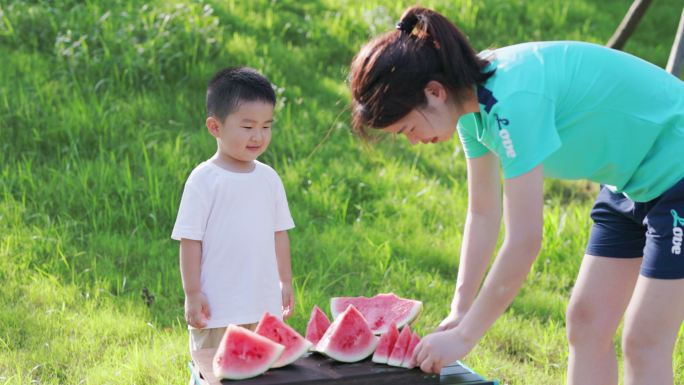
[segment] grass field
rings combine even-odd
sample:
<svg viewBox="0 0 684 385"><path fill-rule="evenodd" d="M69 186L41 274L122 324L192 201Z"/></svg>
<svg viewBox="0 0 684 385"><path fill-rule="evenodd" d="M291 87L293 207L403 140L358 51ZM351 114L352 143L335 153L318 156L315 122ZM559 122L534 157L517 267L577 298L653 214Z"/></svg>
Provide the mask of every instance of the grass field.
<svg viewBox="0 0 684 385"><path fill-rule="evenodd" d="M279 98L273 144L262 159L281 173L297 228L290 232L297 301L293 325L302 332L313 304L326 308L331 295L368 295L388 291L425 301L425 310L415 325L421 334L429 332L447 312L456 274L466 203L465 164L455 140L450 143L410 148L403 140L362 147L349 132L347 67L357 48L372 35L390 29L406 5L391 1L158 1L0 1L0 361L0 384L178 384L187 381L187 333L183 319L183 295L178 268L178 244L169 238L185 178L195 165L213 154L216 145L203 127L205 82L215 70L226 65L250 65L266 73L276 85ZM567 359L563 313L580 261L589 228L588 212L595 187L588 184L548 181L543 250L520 296L465 362L479 372L504 384L561 384ZM531 40L572 39L606 43L631 1L547 0L423 1L444 13L464 29L478 50ZM625 50L658 64L665 65L681 10L679 0L655 1ZM675 361L677 383L684 383L682 343L677 345ZM146 289L155 300L141 298Z"/></svg>

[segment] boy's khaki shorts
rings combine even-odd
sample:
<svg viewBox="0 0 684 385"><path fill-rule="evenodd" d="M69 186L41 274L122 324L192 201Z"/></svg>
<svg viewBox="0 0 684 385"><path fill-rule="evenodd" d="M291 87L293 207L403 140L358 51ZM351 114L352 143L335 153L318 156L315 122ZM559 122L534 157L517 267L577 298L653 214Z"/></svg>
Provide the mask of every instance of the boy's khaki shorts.
<svg viewBox="0 0 684 385"><path fill-rule="evenodd" d="M225 333L226 327L221 327L217 328L197 329L189 329L189 342L190 352L192 352L200 349L211 348L217 348ZM254 331L257 325L256 322L252 324L248 324L238 325L248 329Z"/></svg>

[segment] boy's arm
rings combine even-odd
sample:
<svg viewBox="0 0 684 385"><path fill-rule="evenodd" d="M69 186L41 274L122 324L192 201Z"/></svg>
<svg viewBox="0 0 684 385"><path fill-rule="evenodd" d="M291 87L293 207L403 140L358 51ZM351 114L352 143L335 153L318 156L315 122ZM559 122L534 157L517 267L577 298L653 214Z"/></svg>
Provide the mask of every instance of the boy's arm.
<svg viewBox="0 0 684 385"><path fill-rule="evenodd" d="M291 264L290 243L287 231L275 231L275 249L279 276L282 287L283 318L286 319L290 317L294 310L294 295L292 285L292 273Z"/></svg>
<svg viewBox="0 0 684 385"><path fill-rule="evenodd" d="M449 329L457 325L471 306L479 288L496 245L501 221L501 188L498 159L492 152L477 158L467 159L468 183L468 210L464 229L457 280L449 316L441 322L437 330Z"/></svg>
<svg viewBox="0 0 684 385"><path fill-rule="evenodd" d="M210 312L206 296L201 292L200 279L200 267L202 252L202 245L201 241L182 238L180 242L180 267L184 293L185 293L185 317L188 324L193 327L198 328L202 328L206 326L206 322L210 317Z"/></svg>

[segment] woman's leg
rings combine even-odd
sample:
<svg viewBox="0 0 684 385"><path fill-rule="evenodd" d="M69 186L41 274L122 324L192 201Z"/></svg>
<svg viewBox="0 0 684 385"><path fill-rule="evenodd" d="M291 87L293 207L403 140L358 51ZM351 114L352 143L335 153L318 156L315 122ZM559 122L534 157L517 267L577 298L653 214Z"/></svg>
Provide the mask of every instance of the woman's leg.
<svg viewBox="0 0 684 385"><path fill-rule="evenodd" d="M613 342L613 337L628 304L638 277L642 258L613 258L585 255L568 306L566 318L566 325L569 344L569 358L567 378L568 385L614 385L618 384L617 363Z"/></svg>
<svg viewBox="0 0 684 385"><path fill-rule="evenodd" d="M681 323L684 319L684 279L668 280L655 279L640 276L626 314L622 343L625 365L625 385L647 384L652 385L671 385L673 381L672 355Z"/></svg>

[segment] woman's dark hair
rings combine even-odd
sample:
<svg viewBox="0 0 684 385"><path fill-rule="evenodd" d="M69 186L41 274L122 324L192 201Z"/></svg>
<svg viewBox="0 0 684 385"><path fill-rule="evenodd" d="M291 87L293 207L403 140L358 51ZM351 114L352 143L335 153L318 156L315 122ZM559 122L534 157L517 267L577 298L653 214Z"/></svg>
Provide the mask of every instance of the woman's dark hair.
<svg viewBox="0 0 684 385"><path fill-rule="evenodd" d="M212 116L222 121L230 114L239 108L240 102L261 101L275 105L276 101L276 96L270 81L256 70L248 67L229 67L218 71L212 78L208 84L206 96L206 102L207 116Z"/></svg>
<svg viewBox="0 0 684 385"><path fill-rule="evenodd" d="M444 85L456 100L461 99L464 92L473 85L482 83L490 77L494 71L482 72L489 63L477 56L475 51L461 31L444 16L432 10L418 6L414 6L407 9L402 16L396 30L388 32L367 43L355 57L351 65L350 76L350 84L352 95L352 119L354 133L366 135L365 127L382 128L387 127L407 115L411 110L426 105L427 100L423 90L429 81L434 80Z"/></svg>

